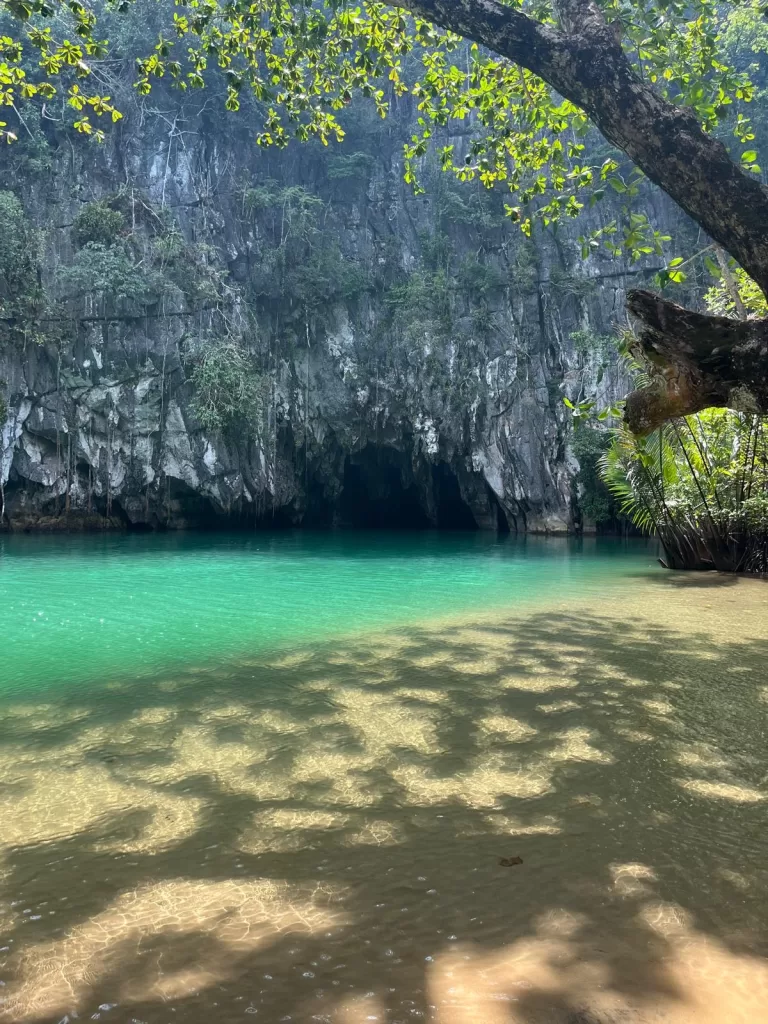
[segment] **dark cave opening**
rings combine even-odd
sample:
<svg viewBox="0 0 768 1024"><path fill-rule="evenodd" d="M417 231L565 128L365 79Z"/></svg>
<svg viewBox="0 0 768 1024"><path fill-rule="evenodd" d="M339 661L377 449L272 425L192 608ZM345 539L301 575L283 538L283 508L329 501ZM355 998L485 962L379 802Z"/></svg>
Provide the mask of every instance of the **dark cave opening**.
<svg viewBox="0 0 768 1024"><path fill-rule="evenodd" d="M475 530L478 526L471 509L462 496L457 476L446 462L431 466L423 462L414 472L411 456L390 448L369 446L345 459L338 519L339 525L357 528Z"/></svg>
<svg viewBox="0 0 768 1024"><path fill-rule="evenodd" d="M345 459L342 490L339 508L340 525L357 528L426 529L433 525L424 509L415 479L404 484L406 460L400 453L388 448L375 448L369 445L360 452Z"/></svg>
<svg viewBox="0 0 768 1024"><path fill-rule="evenodd" d="M412 453L383 445L370 444L357 452L331 457L302 468L296 493L286 503L274 504L267 494L251 502L238 498L229 508L221 508L212 498L176 478L163 478L157 487L115 495L108 505L104 495L91 494L87 510L82 507L84 487L91 487L83 471L80 475L79 501L68 513L64 511L65 498L35 493L35 487L12 480L6 490L9 514L8 528L47 528L70 529L122 528L137 532L185 529L207 531L346 528L352 529L476 531L480 528L508 532L509 522L484 481L447 462L433 463Z"/></svg>
<svg viewBox="0 0 768 1024"><path fill-rule="evenodd" d="M144 532L148 530L175 528L215 529L220 526L222 517L208 498L177 478L167 477L150 501L148 495L133 498L119 497L112 502L112 509L125 518L127 528L133 532Z"/></svg>
<svg viewBox="0 0 768 1024"><path fill-rule="evenodd" d="M432 467L436 512L436 524L438 528L452 530L474 530L478 529L476 520L469 506L462 497L458 480L456 475L447 464L442 462Z"/></svg>
<svg viewBox="0 0 768 1024"><path fill-rule="evenodd" d="M325 529L334 526L334 506L333 501L326 492L327 482L318 471L311 467L305 478L305 508L299 520L301 526L313 529Z"/></svg>

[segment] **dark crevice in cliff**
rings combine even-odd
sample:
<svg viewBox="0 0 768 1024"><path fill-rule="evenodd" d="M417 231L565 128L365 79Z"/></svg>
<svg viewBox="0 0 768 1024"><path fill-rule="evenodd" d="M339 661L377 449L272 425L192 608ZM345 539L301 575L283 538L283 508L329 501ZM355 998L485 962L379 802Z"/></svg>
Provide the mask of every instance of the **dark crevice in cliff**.
<svg viewBox="0 0 768 1024"><path fill-rule="evenodd" d="M511 527L509 520L497 498L489 486L488 489L488 498L491 509L494 510L496 519L496 529L499 534L506 535L511 533L512 531L517 532L516 522L513 520Z"/></svg>
<svg viewBox="0 0 768 1024"><path fill-rule="evenodd" d="M171 479L166 481L165 492L165 503L161 502L158 512L161 516L165 513L165 523L173 522L198 528L215 528L226 523L207 497L197 492L181 480Z"/></svg>
<svg viewBox="0 0 768 1024"><path fill-rule="evenodd" d="M406 456L392 449L369 446L345 459L341 497L339 505L339 518L341 525L356 527L407 529L424 529L433 525L423 506L423 497L412 475Z"/></svg>
<svg viewBox="0 0 768 1024"><path fill-rule="evenodd" d="M442 529L472 530L477 529L478 524L468 504L464 501L456 475L446 463L440 463L432 467L432 473L436 505L436 514L437 526Z"/></svg>

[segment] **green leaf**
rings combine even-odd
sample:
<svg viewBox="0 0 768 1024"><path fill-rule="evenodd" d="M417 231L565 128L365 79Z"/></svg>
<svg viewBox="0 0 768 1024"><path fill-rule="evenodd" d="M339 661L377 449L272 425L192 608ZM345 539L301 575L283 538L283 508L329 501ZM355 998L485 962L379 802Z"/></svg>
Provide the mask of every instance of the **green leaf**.
<svg viewBox="0 0 768 1024"><path fill-rule="evenodd" d="M721 270L717 263L708 255L704 259L705 265L708 271L715 279L720 280L722 276Z"/></svg>

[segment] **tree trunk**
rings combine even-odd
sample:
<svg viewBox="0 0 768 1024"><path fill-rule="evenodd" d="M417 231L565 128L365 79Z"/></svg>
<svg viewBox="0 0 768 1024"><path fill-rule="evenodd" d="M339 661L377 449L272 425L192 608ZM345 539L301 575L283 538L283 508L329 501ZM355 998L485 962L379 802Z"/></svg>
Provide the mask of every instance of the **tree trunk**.
<svg viewBox="0 0 768 1024"><path fill-rule="evenodd" d="M627 399L626 419L631 431L643 435L649 433L668 419L693 413L712 406L726 406L753 413L768 413L768 319L738 320L693 312L645 290L635 290L628 294L628 309L639 321L638 345L642 356L660 371L652 386L632 392Z"/></svg>

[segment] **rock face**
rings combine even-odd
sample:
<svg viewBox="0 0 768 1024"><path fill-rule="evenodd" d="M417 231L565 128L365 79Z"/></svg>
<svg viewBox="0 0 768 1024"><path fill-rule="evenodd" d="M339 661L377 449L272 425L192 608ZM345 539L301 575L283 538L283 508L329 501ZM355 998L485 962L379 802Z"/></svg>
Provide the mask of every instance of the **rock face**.
<svg viewBox="0 0 768 1024"><path fill-rule="evenodd" d="M413 116L406 108L381 128L359 111L341 149L297 145L280 154L255 148L247 114L227 118L186 112L176 97L170 114L132 111L104 146L75 144L44 126L34 132L41 170L31 159L32 142L21 140L0 183L27 240L35 236L38 285L33 330L24 322L6 272L0 354L3 404L2 457L6 529L120 525L142 528L256 525L433 526L561 533L582 528L570 416L562 400L596 394L607 403L623 394L623 382L605 340L623 316L624 277L598 262L582 263L574 235L543 234L530 243L503 217L503 196L447 180L425 166L425 194L417 195L402 181L401 143ZM206 358L223 340L245 355L253 388L239 415L237 380Z"/></svg>

